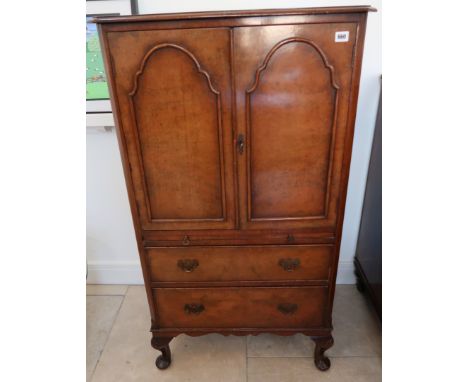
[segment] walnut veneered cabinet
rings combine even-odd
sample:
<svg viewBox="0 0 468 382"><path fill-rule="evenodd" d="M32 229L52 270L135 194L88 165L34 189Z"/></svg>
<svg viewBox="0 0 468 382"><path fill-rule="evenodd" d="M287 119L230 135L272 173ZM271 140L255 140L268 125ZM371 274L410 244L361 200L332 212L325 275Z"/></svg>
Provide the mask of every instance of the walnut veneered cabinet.
<svg viewBox="0 0 468 382"><path fill-rule="evenodd" d="M320 370L328 370L331 361L323 354L332 344L332 311L352 143L367 14L372 7L349 7L219 12L107 17L97 19L105 59L121 153L151 315L152 346L162 351L155 364L163 370L172 362L168 343L177 334L200 335L213 332L239 335L273 333L281 335L306 334L316 342L315 363Z"/></svg>

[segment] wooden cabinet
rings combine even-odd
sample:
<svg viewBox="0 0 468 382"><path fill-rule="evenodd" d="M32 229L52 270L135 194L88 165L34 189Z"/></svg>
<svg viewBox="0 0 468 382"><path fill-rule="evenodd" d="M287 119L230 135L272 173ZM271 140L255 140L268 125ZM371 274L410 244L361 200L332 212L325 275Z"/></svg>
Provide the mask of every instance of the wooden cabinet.
<svg viewBox="0 0 468 382"><path fill-rule="evenodd" d="M333 344L331 317L355 117L366 20L369 7L338 7L280 10L240 11L112 17L98 19L123 163L152 319L153 346L162 351L156 365L161 369L170 365L169 340L179 333L194 335L215 332L226 334L255 334L263 332L285 334L304 333L316 341L315 364L324 371L331 365L323 352Z"/></svg>

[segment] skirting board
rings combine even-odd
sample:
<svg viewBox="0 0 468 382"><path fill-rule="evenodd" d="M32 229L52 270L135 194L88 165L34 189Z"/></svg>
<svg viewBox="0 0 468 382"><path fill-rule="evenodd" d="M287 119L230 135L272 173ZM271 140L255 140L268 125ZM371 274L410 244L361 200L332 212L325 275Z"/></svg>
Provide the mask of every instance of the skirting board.
<svg viewBox="0 0 468 382"><path fill-rule="evenodd" d="M87 284L118 284L141 285L143 284L143 278L140 263L136 262L124 262L100 263L88 263L88 269ZM341 261L338 267L337 284L355 284L354 266L352 261Z"/></svg>

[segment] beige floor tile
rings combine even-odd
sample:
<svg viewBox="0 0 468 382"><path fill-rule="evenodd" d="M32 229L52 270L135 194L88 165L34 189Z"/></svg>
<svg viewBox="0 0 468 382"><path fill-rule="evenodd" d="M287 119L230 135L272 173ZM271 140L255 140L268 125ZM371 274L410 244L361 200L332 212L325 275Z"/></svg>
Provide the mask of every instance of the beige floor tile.
<svg viewBox="0 0 468 382"><path fill-rule="evenodd" d="M87 381L89 381L106 343L113 324L122 302L124 296L87 296L87 321L86 325L87 349L86 365L87 377Z"/></svg>
<svg viewBox="0 0 468 382"><path fill-rule="evenodd" d="M377 357L348 357L346 358L335 358L331 359L332 366L328 371L322 372L317 369L314 364L312 358L248 358L248 382L307 382L311 381L336 382L377 382L381 381L381 359Z"/></svg>
<svg viewBox="0 0 468 382"><path fill-rule="evenodd" d="M144 287L130 286L94 374L92 382L130 382L134 381L145 382L175 381L180 382L208 382L212 381L235 382L246 381L246 374L245 337L226 337L215 334L199 337L178 336L171 342L172 364L169 368L163 371L158 370L154 364L155 359L160 353L150 346L150 317Z"/></svg>
<svg viewBox="0 0 468 382"><path fill-rule="evenodd" d="M368 300L365 296L358 292L354 285L338 285L336 289L333 316L333 323L334 327L333 336L335 340L334 346L327 353L333 357L356 356L366 357L371 356L381 356L381 329L379 320Z"/></svg>
<svg viewBox="0 0 468 382"><path fill-rule="evenodd" d="M86 291L87 295L118 295L123 296L126 294L128 286L126 285L104 285L88 284L86 287Z"/></svg>
<svg viewBox="0 0 468 382"><path fill-rule="evenodd" d="M257 336L248 336L247 341L248 357L312 357L314 350L314 343L309 337L299 334L292 336L282 336L266 334L262 334Z"/></svg>
<svg viewBox="0 0 468 382"><path fill-rule="evenodd" d="M354 285L337 285L333 317L334 321L333 337L335 341L334 346L326 353L332 356L360 356L364 357L381 355L381 332L378 319L364 296L359 293ZM253 337L248 337L247 344L249 357L312 357L315 345L307 336L299 334L290 337L277 336L266 334Z"/></svg>

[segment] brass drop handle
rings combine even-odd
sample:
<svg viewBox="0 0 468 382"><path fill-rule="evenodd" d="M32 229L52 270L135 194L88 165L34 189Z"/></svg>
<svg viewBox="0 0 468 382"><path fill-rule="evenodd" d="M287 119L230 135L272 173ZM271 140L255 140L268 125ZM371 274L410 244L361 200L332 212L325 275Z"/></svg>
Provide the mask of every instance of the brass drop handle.
<svg viewBox="0 0 468 382"><path fill-rule="evenodd" d="M188 272L193 272L199 265L199 263L197 259L179 259L177 263L178 267L185 272L190 273Z"/></svg>
<svg viewBox="0 0 468 382"><path fill-rule="evenodd" d="M291 272L299 268L300 264L300 260L296 258L283 258L279 260L278 265L282 267L285 271Z"/></svg>
<svg viewBox="0 0 468 382"><path fill-rule="evenodd" d="M190 304L185 304L184 309L185 313L188 314L193 314L198 315L204 311L205 309L204 305L202 304L192 303Z"/></svg>
<svg viewBox="0 0 468 382"><path fill-rule="evenodd" d="M182 241L182 244L188 246L190 243L190 239L188 235L185 235Z"/></svg>
<svg viewBox="0 0 468 382"><path fill-rule="evenodd" d="M280 303L279 305L278 303L277 309L282 313L286 315L290 315L295 313L298 309L298 305L294 303Z"/></svg>
<svg viewBox="0 0 468 382"><path fill-rule="evenodd" d="M239 134L237 140L237 146L239 154L241 154L242 155L244 151L245 141L244 135L243 134Z"/></svg>

